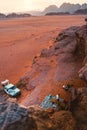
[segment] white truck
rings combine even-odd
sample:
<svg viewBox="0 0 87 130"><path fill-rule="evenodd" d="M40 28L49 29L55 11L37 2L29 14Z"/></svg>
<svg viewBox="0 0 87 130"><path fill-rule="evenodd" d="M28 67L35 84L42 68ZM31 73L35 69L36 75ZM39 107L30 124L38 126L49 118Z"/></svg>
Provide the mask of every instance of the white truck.
<svg viewBox="0 0 87 130"><path fill-rule="evenodd" d="M9 95L13 97L15 97L21 94L21 92L19 88L18 88L14 85L8 82L10 81L6 79L7 80L2 81L1 84L3 88L4 91Z"/></svg>

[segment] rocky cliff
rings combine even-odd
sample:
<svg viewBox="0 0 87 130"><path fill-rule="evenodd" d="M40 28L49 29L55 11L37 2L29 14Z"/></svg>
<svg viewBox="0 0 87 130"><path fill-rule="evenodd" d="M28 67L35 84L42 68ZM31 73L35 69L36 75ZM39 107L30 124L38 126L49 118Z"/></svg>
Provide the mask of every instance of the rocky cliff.
<svg viewBox="0 0 87 130"><path fill-rule="evenodd" d="M69 94L65 93L65 92L62 88L63 85L68 83L69 84L73 84L76 88L86 86L85 82L84 82L87 77L85 76L86 72L82 71L85 69L79 70L86 64L87 56L86 58L87 53L86 49L87 43L87 28L85 24L84 26L80 27L71 27L61 32L55 40L55 42L52 47L51 45L49 48L43 49L40 55L41 56L35 56L32 63L32 67L31 71L27 72L25 76L23 76L19 82L22 83L26 84L26 89L33 92L24 100L26 101L22 102L25 106L42 103L41 102L44 97L50 93L54 95L59 94L65 99L68 100L70 100L70 98ZM84 81L83 81L79 78L84 78ZM79 71L79 75L78 73Z"/></svg>

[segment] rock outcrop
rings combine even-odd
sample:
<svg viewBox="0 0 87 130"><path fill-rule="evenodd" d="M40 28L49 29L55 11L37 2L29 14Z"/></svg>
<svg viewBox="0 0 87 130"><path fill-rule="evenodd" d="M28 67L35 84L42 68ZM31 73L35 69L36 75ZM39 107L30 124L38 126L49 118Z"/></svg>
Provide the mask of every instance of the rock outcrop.
<svg viewBox="0 0 87 130"><path fill-rule="evenodd" d="M41 56L36 56L34 57L31 71L27 72L26 75L21 78L20 83L20 84L24 84L27 86L25 86L27 90L31 91L31 94L21 103L26 106L35 105L39 105L45 96L51 93L52 95L59 94L60 94L60 96L66 100L71 101L71 107L70 111L58 111L50 115L46 112L41 109L41 108L30 107L29 106L28 111L30 115L35 122L34 126L36 125L35 129L40 130L86 130L87 128L87 99L87 91L86 87L87 77L87 26L85 25L81 27L71 27L61 32L56 39L56 41L53 46L48 47L50 48L43 49L40 55ZM79 88L77 92L77 99L76 97L73 102L71 99L70 93L69 93L62 88L62 85L67 83L72 84L77 88Z"/></svg>
<svg viewBox="0 0 87 130"><path fill-rule="evenodd" d="M14 129L19 130L74 130L75 124L74 118L72 117L72 113L68 111L64 111L56 112L52 115L48 115L50 114L46 112L39 107L37 106L31 106L28 108L24 108L24 107L19 105L14 101L10 99L9 101L5 99L4 98L3 96L2 99L3 97L3 101L0 102L0 130L16 130Z"/></svg>
<svg viewBox="0 0 87 130"><path fill-rule="evenodd" d="M72 111L74 118L76 121L76 130L86 130L87 128L87 88L79 88L78 91L78 95L79 95L76 101L72 103Z"/></svg>
<svg viewBox="0 0 87 130"><path fill-rule="evenodd" d="M28 110L20 106L15 102L8 101L2 97L3 100L0 101L0 130L25 130L23 129L28 130L35 130L37 129L36 126L34 119L31 117L30 116Z"/></svg>
<svg viewBox="0 0 87 130"><path fill-rule="evenodd" d="M41 107L37 106L29 106L26 108L23 106L18 105L16 102L10 99L9 101L2 97L2 99L4 100L0 101L0 130L35 130L87 130L87 88L79 88L77 92L78 94L78 95L77 99L73 102L72 101L72 106L71 111L65 111L63 110L57 111L51 114L43 110ZM1 95L0 97L1 99Z"/></svg>
<svg viewBox="0 0 87 130"><path fill-rule="evenodd" d="M33 92L22 102L25 106L36 104L40 104L44 97L50 93L53 95L59 94L64 98L67 100L70 100L70 95L63 91L65 90L62 89L62 85L67 84L73 84L76 88L86 86L85 82L80 79L81 75L86 75L81 71L79 72L80 69L85 66L86 60L87 40L87 26L85 25L81 27L76 27L74 26L67 29L61 32L56 39L54 45L49 47L50 48L43 49L39 57L37 56L34 58L32 66L31 71L27 72L26 75L21 78L20 83L26 84L27 91L28 90ZM78 72L80 73L82 74L78 74Z"/></svg>
<svg viewBox="0 0 87 130"><path fill-rule="evenodd" d="M54 114L50 115L46 112L40 109L34 108L35 107L30 107L29 110L30 113L31 111L31 114L35 120L37 125L37 130L74 130L75 126L75 121L73 117L71 112L69 111L63 111L55 112Z"/></svg>

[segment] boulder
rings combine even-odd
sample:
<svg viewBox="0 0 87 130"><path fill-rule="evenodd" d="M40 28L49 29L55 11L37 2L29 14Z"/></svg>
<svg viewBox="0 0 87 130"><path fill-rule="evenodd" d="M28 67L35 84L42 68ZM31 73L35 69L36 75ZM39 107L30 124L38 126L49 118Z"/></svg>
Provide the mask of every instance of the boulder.
<svg viewBox="0 0 87 130"><path fill-rule="evenodd" d="M37 109L34 105L33 107L29 107L29 113L30 111L32 115L36 122L37 126L37 130L74 130L75 126L75 121L73 117L72 118L72 113L68 111L60 111L56 112L51 115L50 115L46 112L40 109L39 107L39 110L37 106Z"/></svg>
<svg viewBox="0 0 87 130"><path fill-rule="evenodd" d="M37 129L36 126L35 122L32 117L29 116L29 114L28 110L23 107L22 107L15 102L5 101L1 102L0 103L0 130L25 130L23 129L28 130L35 130Z"/></svg>
<svg viewBox="0 0 87 130"><path fill-rule="evenodd" d="M62 111L54 113L52 117L50 118L52 118L51 123L52 121L52 128L51 126L52 130L75 130L75 122L73 116L72 118L72 113L68 111Z"/></svg>

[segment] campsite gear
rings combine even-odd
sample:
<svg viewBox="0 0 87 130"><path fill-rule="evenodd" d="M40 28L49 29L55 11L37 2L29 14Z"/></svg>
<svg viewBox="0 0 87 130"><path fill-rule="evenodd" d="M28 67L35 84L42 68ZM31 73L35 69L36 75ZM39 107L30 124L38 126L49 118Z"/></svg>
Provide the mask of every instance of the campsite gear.
<svg viewBox="0 0 87 130"><path fill-rule="evenodd" d="M54 109L53 108L50 108L46 109L46 113L47 112L51 114L54 113Z"/></svg>
<svg viewBox="0 0 87 130"><path fill-rule="evenodd" d="M63 87L67 92L70 88L70 85L63 85Z"/></svg>
<svg viewBox="0 0 87 130"><path fill-rule="evenodd" d="M50 109L48 108L53 108L54 110L58 110L58 106L56 102L56 96L52 96L51 94L47 96L46 96L44 100L43 101L40 106L45 110ZM55 107L54 108L54 106L55 106Z"/></svg>
<svg viewBox="0 0 87 130"><path fill-rule="evenodd" d="M48 112L50 112L54 110L54 111L61 110L66 110L67 105L64 101L64 99L60 98L59 95L53 96L51 94L47 96L46 96L44 100L43 101L40 106L45 110Z"/></svg>
<svg viewBox="0 0 87 130"><path fill-rule="evenodd" d="M57 93L56 98L56 100L59 100L59 95Z"/></svg>

